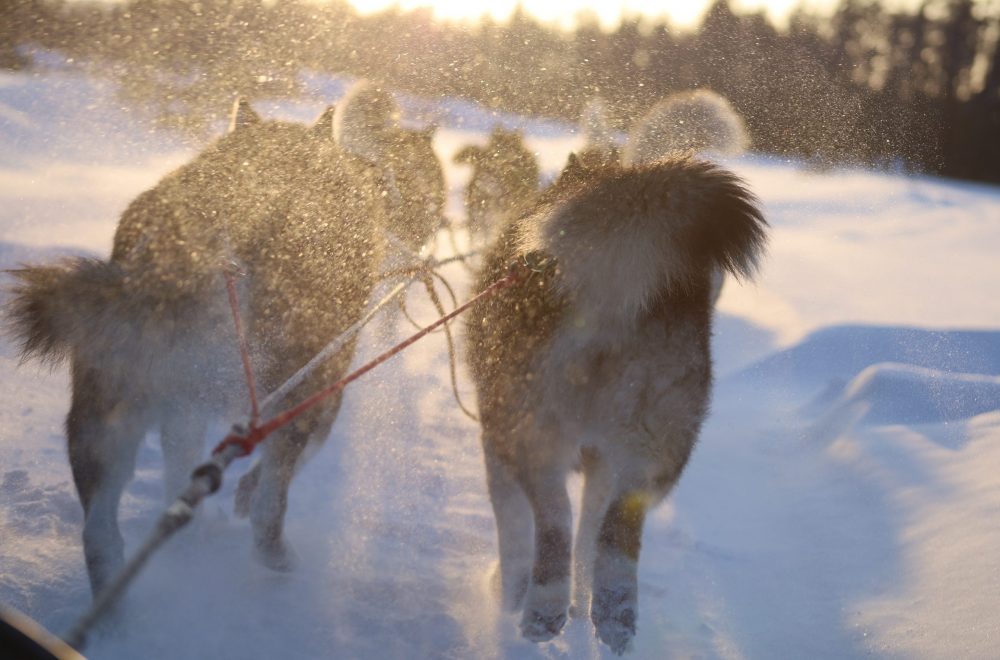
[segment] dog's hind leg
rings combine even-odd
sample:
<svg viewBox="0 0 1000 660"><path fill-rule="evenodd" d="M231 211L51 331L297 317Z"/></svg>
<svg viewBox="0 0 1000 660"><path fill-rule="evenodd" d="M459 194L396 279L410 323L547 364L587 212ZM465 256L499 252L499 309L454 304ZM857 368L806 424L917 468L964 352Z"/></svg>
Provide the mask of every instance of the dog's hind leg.
<svg viewBox="0 0 1000 660"><path fill-rule="evenodd" d="M604 517L597 540L596 556L594 568L591 616L598 637L616 653L620 655L627 650L635 633L638 591L637 566L643 525L649 498L641 489L617 493L613 498Z"/></svg>
<svg viewBox="0 0 1000 660"><path fill-rule="evenodd" d="M167 503L171 503L190 483L191 472L198 464L202 456L204 436L207 426L208 414L198 406L183 407L179 406L171 406L164 414L161 426L161 443L164 460L164 491Z"/></svg>
<svg viewBox="0 0 1000 660"><path fill-rule="evenodd" d="M507 611L515 611L520 608L527 591L532 562L533 545L532 538L532 512L525 493L513 476L510 468L491 451L488 443L484 442L487 484L496 522L499 551L499 563L494 578L494 586L498 590L503 608Z"/></svg>
<svg viewBox="0 0 1000 660"><path fill-rule="evenodd" d="M302 453L311 438L324 439L329 433L339 407L339 397L318 413L308 414L283 430L277 432L262 445L262 457L259 464L256 486L252 491L250 511L250 519L253 530L256 557L265 566L276 571L287 572L294 568L295 558L284 537L284 519L288 503L288 491Z"/></svg>
<svg viewBox="0 0 1000 660"><path fill-rule="evenodd" d="M124 563L124 543L118 526L118 513L121 494L134 473L137 448L146 430L145 419L139 405L111 392L111 386L99 371L74 363L72 404L66 423L69 459L74 480L84 511L83 546L92 592L96 596Z"/></svg>
<svg viewBox="0 0 1000 660"><path fill-rule="evenodd" d="M622 465L619 461L620 474L616 474L616 484L598 533L594 567L591 618L599 638L617 654L621 655L629 649L635 633L638 613L638 587L637 570L644 522L647 511L667 494L679 478L691 446L689 443L685 452L666 452L666 459L658 466L654 460L645 464L633 457Z"/></svg>
<svg viewBox="0 0 1000 660"><path fill-rule="evenodd" d="M584 477L583 493L577 535L574 547L573 560L573 603L570 614L575 617L585 616L589 613L593 579L593 566L595 558L598 533L608 507L613 485L613 476L605 460L595 450L584 450L582 457L582 465Z"/></svg>
<svg viewBox="0 0 1000 660"><path fill-rule="evenodd" d="M524 485L534 515L535 533L534 563L521 624L522 635L533 642L546 641L559 634L566 621L570 595L572 514L566 486L566 472L558 464L529 465L524 478Z"/></svg>

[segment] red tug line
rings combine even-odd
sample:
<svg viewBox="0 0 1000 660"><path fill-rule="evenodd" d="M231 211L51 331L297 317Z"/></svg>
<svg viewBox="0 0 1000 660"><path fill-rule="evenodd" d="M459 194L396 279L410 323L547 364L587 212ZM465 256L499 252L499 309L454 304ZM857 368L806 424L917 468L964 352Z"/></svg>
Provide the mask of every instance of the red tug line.
<svg viewBox="0 0 1000 660"><path fill-rule="evenodd" d="M332 395L342 390L349 384L388 360L460 314L480 300L493 294L497 291L512 285L530 273L530 268L525 264L516 262L511 265L507 275L492 284L468 301L392 348L384 352L341 379L318 391L298 404L277 414L262 423L258 423L259 414L254 377L250 363L246 340L243 333L235 287L231 274L227 273L227 285L251 400L252 412L249 429L244 433L237 427L219 443L212 452L213 456L218 455L230 446L238 446L242 451L241 456L247 456L271 434Z"/></svg>

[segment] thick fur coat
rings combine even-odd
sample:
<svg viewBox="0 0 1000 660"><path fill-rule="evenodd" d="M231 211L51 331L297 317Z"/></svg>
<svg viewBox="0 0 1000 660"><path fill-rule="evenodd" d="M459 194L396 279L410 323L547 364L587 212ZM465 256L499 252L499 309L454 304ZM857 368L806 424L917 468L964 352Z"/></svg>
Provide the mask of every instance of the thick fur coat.
<svg viewBox="0 0 1000 660"><path fill-rule="evenodd" d="M567 617L572 573L574 611L589 614L602 641L621 654L634 636L637 613L636 568L645 513L675 485L693 448L709 404L711 370L712 272L724 269L743 277L754 274L762 253L766 226L755 199L735 175L708 162L679 157L643 167L587 169L573 157L559 181L542 195L533 208L511 220L487 254L477 283L480 289L503 276L511 262L524 261L536 271L530 278L481 302L470 311L467 328L468 358L479 401L488 486L496 518L500 555L498 587L507 608L523 608L522 633L536 642L558 635ZM565 483L569 470L583 467L585 483L579 530L571 552L570 506Z"/></svg>

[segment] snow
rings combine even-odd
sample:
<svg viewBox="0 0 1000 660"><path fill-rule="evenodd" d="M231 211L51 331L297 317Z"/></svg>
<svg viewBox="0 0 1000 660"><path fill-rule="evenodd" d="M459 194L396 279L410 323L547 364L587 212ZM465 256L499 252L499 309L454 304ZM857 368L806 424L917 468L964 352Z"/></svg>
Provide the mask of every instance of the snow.
<svg viewBox="0 0 1000 660"><path fill-rule="evenodd" d="M729 162L760 195L773 229L770 256L758 283L725 285L716 322L717 385L712 410L693 460L673 495L648 520L640 566L640 608L634 658L693 657L711 658L994 657L1000 635L1000 480L1000 297L996 296L1000 234L1000 188L850 169L819 172L773 158L746 156ZM135 583L117 620L87 648L92 658L469 658L595 658L607 656L585 621L573 620L555 641L537 646L519 639L514 618L497 611L485 583L497 553L475 424L460 414L449 391L445 342L436 334L350 387L332 436L293 483L287 530L300 559L298 572L279 576L257 566L250 556L250 529L231 515L234 483L247 462L238 462L195 526L170 543ZM191 144L150 132L118 106L110 85L58 70L39 75L2 74L0 85L0 269L74 253L107 255L117 216L130 199L194 153ZM67 465L62 421L68 406L67 369L18 364L15 350L6 338L0 341L0 602L23 611L57 633L65 630L90 602L79 536L81 517ZM580 138L569 125L493 113L461 100L402 99L409 120L440 125L435 144L449 175L449 213L458 221L467 171L451 164L451 155L467 142L483 142L494 120L524 131L550 179ZM159 449L151 435L140 452L136 476L123 501L121 515L128 548L134 549L162 507ZM310 77L314 100L258 104L261 114L310 121L345 88L342 81ZM374 330L363 335L358 360L385 347L387 338ZM416 289L409 304L423 322L434 313ZM464 291L469 276L457 263L445 272ZM400 338L409 330L402 321L388 332Z"/></svg>

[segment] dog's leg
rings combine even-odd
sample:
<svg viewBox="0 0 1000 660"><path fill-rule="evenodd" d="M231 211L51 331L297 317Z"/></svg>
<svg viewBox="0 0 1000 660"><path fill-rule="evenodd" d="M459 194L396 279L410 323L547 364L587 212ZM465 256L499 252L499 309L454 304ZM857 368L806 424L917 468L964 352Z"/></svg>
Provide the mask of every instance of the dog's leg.
<svg viewBox="0 0 1000 660"><path fill-rule="evenodd" d="M294 569L295 560L293 552L285 541L283 530L288 501L288 491L300 457L311 437L324 438L329 434L339 404L339 398L318 414L307 415L298 422L272 436L262 446L263 452L251 500L250 518L254 536L256 558L265 566L276 571L286 572Z"/></svg>
<svg viewBox="0 0 1000 660"><path fill-rule="evenodd" d="M664 451L658 466L645 460L638 460L634 454L628 458L617 462L620 474L616 474L616 484L598 534L594 567L591 617L598 637L616 653L620 655L628 650L635 634L638 611L638 585L637 572L644 521L647 511L666 496L679 478L693 443L693 437L677 442L674 446L684 450Z"/></svg>
<svg viewBox="0 0 1000 660"><path fill-rule="evenodd" d="M96 596L124 563L124 543L118 526L118 513L121 494L134 473L137 449L145 430L143 419L136 404L109 394L109 385L97 371L75 364L73 371L73 391L71 408L66 421L69 459L74 480L84 511L83 546L92 592Z"/></svg>
<svg viewBox="0 0 1000 660"><path fill-rule="evenodd" d="M535 530L535 542L534 563L521 625L522 636L532 641L546 641L558 635L566 621L570 592L572 513L565 482L566 475L558 466L530 466L525 481L525 489L534 514Z"/></svg>
<svg viewBox="0 0 1000 660"><path fill-rule="evenodd" d="M489 450L489 445L484 442L488 489L496 520L499 551L498 571L494 576L494 583L500 595L502 606L507 611L519 610L527 591L532 559L532 513L526 495L511 473L510 467L506 465Z"/></svg>
<svg viewBox="0 0 1000 660"><path fill-rule="evenodd" d="M613 484L613 477L608 465L596 451L585 451L582 457L584 480L583 494L577 535L574 548L573 577L573 603L570 614L575 617L585 616L589 613L593 579L593 566L595 558L598 533L607 510Z"/></svg>
<svg viewBox="0 0 1000 660"><path fill-rule="evenodd" d="M196 406L189 408L172 407L165 412L161 426L161 443L164 459L164 490L167 503L171 503L189 484L191 472L202 457L204 435L207 427L208 414Z"/></svg>
<svg viewBox="0 0 1000 660"><path fill-rule="evenodd" d="M627 490L615 493L603 519L597 541L593 580L593 593L591 607L591 617L598 637L616 653L621 655L628 649L634 636L637 616L637 567L643 526L649 495L641 490Z"/></svg>

